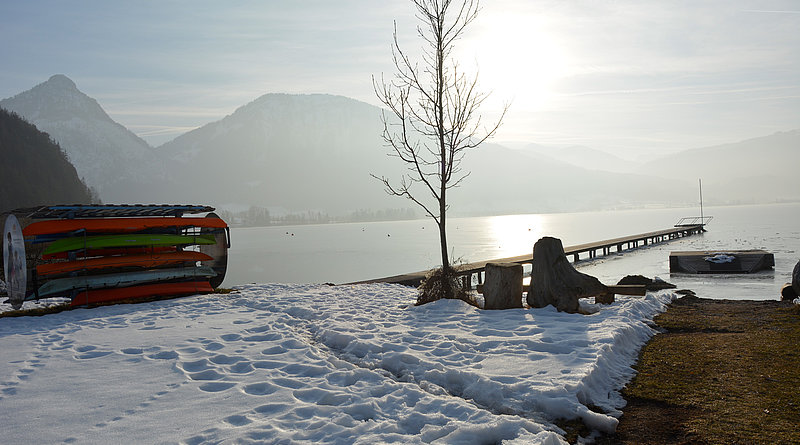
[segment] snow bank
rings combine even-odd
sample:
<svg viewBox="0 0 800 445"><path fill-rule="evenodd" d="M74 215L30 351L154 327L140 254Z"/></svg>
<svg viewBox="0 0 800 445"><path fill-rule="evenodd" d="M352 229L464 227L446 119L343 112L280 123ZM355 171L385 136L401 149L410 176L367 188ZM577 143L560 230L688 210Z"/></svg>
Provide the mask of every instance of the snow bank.
<svg viewBox="0 0 800 445"><path fill-rule="evenodd" d="M460 301L441 301L414 308L415 291L395 285L330 286L269 284L244 286L235 294L201 296L135 305L121 305L0 321L0 409L5 414L0 430L5 443L54 443L58 442L271 443L564 443L553 420L578 418L599 431L612 431L624 401L617 392L630 377L639 348L654 332L647 323L675 297L672 293L651 294L644 298L624 298L609 306L585 304L586 309L598 311L590 316L560 313L551 308L483 312ZM591 412L589 405L602 408L606 413Z"/></svg>

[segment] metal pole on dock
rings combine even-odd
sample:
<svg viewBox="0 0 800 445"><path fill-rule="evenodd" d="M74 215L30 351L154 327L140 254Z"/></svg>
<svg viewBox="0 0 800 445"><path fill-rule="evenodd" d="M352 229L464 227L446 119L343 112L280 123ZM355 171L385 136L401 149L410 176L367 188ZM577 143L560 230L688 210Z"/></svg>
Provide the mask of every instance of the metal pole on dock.
<svg viewBox="0 0 800 445"><path fill-rule="evenodd" d="M701 178L698 179L699 183L700 202L701 226L701 231L705 231L704 227L705 223L703 209L703 203L702 186L702 182Z"/></svg>

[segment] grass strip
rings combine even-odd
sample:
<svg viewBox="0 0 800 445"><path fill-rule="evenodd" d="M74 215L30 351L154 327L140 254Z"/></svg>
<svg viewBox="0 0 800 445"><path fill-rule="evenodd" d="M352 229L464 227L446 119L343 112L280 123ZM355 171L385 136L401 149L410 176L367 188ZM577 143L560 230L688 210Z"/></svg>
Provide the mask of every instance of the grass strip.
<svg viewBox="0 0 800 445"><path fill-rule="evenodd" d="M600 444L734 444L738 443L769 444L800 443L800 315L800 306L786 302L764 301L711 300L688 296L675 301L666 312L656 317L655 322L664 332L653 337L643 349L636 367L638 374L622 392L628 402L615 436L602 438Z"/></svg>

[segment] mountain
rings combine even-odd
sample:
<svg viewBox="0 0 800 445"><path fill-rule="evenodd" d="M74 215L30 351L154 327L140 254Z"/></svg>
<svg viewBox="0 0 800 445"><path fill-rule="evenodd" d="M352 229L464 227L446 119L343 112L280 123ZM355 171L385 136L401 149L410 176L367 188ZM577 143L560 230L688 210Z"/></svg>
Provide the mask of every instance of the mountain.
<svg viewBox="0 0 800 445"><path fill-rule="evenodd" d="M621 158L607 152L580 145L560 146L549 146L537 144L529 144L519 151L526 154L536 154L540 156L545 156L554 160L577 166L589 170L594 170L614 172L630 172L637 165L635 162Z"/></svg>
<svg viewBox="0 0 800 445"><path fill-rule="evenodd" d="M785 200L800 200L800 188L797 184L797 169L800 164L800 130L793 130L733 143L687 150L658 159L644 165L640 169L662 177L678 179L697 184L698 179L702 179L704 196L710 204L731 204L780 201Z"/></svg>
<svg viewBox="0 0 800 445"><path fill-rule="evenodd" d="M512 149L489 143L467 154L463 163L465 171L472 172L461 188L454 190L451 195L458 204L453 206L457 211L472 214L488 214L560 212L635 207L650 205L682 205L691 204L695 194L692 187L678 180L669 180L642 174L629 174L587 169L542 155Z"/></svg>
<svg viewBox="0 0 800 445"><path fill-rule="evenodd" d="M144 185L152 182L153 178L164 178L164 169L154 155L153 149L144 141L121 125L112 120L95 100L80 91L72 80L59 74L25 92L0 101L0 107L17 113L42 131L49 133L65 151L68 157L87 184L95 188L105 201L145 201L150 202L159 201L158 197L140 193Z"/></svg>
<svg viewBox="0 0 800 445"><path fill-rule="evenodd" d="M386 196L379 182L369 174L392 174L399 171L398 164L388 157L381 138L381 109L346 97L319 94L305 95L267 94L242 107L223 119L189 132L157 148L159 155L168 161L168 167L182 188L173 190L175 199L196 202L210 202L220 205L242 204L284 208L291 211L321 210L333 214L360 209L397 207L399 203Z"/></svg>
<svg viewBox="0 0 800 445"><path fill-rule="evenodd" d="M57 144L52 141L49 135L40 131L33 125L27 122L16 114L0 109L0 180L0 212L12 210L16 208L62 203L92 203L91 194L85 184L81 182L74 167L68 160Z"/></svg>
<svg viewBox="0 0 800 445"><path fill-rule="evenodd" d="M240 108L231 115L181 136L157 149L181 186L172 190L184 201L210 202L219 206L247 203L267 207L282 207L293 211L320 210L336 215L359 209L381 209L414 204L385 194L381 184L369 174L398 179L406 168L396 157L391 157L380 136L382 128L381 109L341 96L268 94ZM450 191L449 200L454 214L478 214L580 210L676 202L676 195L694 198L693 187L662 179L655 179L645 175L622 174L589 170L534 153L526 154L497 145L488 144L466 154L463 166L471 175L462 185ZM417 196L428 196L420 191Z"/></svg>

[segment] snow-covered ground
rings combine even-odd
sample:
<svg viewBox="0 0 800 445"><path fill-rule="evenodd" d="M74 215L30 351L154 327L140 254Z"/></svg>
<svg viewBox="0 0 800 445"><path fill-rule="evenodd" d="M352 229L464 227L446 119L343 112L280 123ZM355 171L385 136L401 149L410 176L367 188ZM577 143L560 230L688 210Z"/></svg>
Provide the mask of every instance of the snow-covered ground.
<svg viewBox="0 0 800 445"><path fill-rule="evenodd" d="M598 430L613 430L624 401L617 392L630 377L639 349L654 333L648 322L676 296L668 291L641 297L621 297L610 306L583 304L593 315L565 314L551 308L483 311L452 299L414 307L414 289L393 285L329 286L267 284L242 286L235 294L198 296L149 303L74 310L40 317L0 318L0 437L3 444L52 443L489 443L562 444L562 432L551 423L558 418L578 418Z"/></svg>

